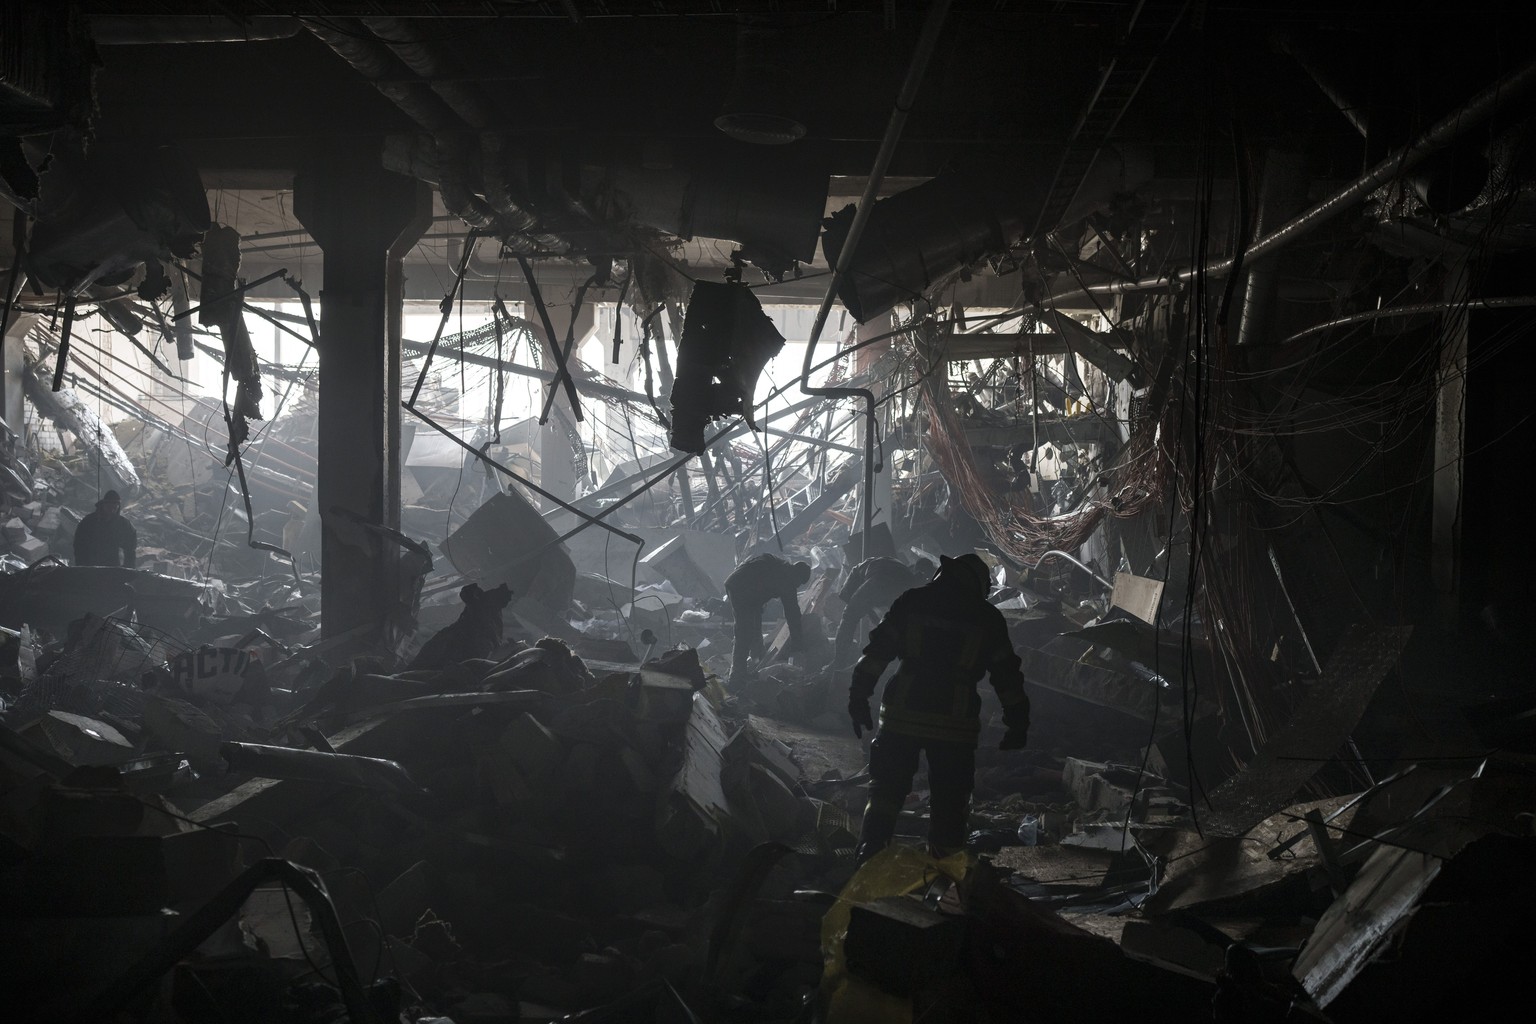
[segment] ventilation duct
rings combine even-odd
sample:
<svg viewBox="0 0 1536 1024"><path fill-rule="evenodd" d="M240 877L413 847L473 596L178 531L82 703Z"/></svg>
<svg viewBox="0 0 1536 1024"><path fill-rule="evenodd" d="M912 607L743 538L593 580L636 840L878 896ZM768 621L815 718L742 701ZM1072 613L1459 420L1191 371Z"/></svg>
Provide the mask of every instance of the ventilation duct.
<svg viewBox="0 0 1536 1024"><path fill-rule="evenodd" d="M985 258L1000 255L1019 243L1036 219L1047 197L1043 185L1052 179L1058 155L1043 151L1015 162L1006 173L980 172L946 174L875 204L853 260L838 289L838 298L860 324L902 303L915 301ZM1153 176L1150 154L1138 149L1101 149L1080 181L1062 219L1063 226L1073 224L1101 208L1117 194L1134 191ZM836 266L856 210L851 204L827 219L822 243L828 263Z"/></svg>
<svg viewBox="0 0 1536 1024"><path fill-rule="evenodd" d="M48 153L34 153L36 163L47 168L38 176L39 193L32 210L35 220L27 252L27 270L37 284L81 294L93 284L121 284L148 260L191 257L211 221L199 173L179 151L167 147L96 143L87 154L78 136L58 132Z"/></svg>
<svg viewBox="0 0 1536 1024"><path fill-rule="evenodd" d="M784 340L750 289L740 284L700 282L695 283L678 344L677 371L671 395L671 448L697 454L705 450L704 432L711 419L739 413L756 430L752 407L757 380L766 364L783 348Z"/></svg>
<svg viewBox="0 0 1536 1024"><path fill-rule="evenodd" d="M741 245L742 257L777 279L798 263L809 263L814 257L828 190L829 168L820 161L789 159L753 151L740 158L705 162L691 169L657 170L638 168L589 169L586 175L601 175L624 199L635 222L690 240L698 236L731 240ZM585 179L583 188L591 192L599 182Z"/></svg>
<svg viewBox="0 0 1536 1024"><path fill-rule="evenodd" d="M1005 251L1027 228L1026 214L1033 216L1043 196L1005 195L995 182L973 175L944 175L877 203L871 212L855 256L838 289L838 299L861 324L903 302L912 302L973 263ZM837 265L857 208L852 203L826 219L823 247L829 265ZM1020 174L1018 181L1030 181Z"/></svg>
<svg viewBox="0 0 1536 1024"><path fill-rule="evenodd" d="M469 165L469 137L457 132L446 132L435 137L440 194L446 210L474 228L495 233L499 227L497 212L480 193L481 189L478 177L472 174Z"/></svg>
<svg viewBox="0 0 1536 1024"><path fill-rule="evenodd" d="M739 141L761 145L781 145L798 140L806 134L806 126L797 119L787 98L791 94L794 66L793 49L787 45L782 28L770 18L761 16L741 16L737 21L736 44L736 64L732 84L721 112L714 122L718 130Z"/></svg>

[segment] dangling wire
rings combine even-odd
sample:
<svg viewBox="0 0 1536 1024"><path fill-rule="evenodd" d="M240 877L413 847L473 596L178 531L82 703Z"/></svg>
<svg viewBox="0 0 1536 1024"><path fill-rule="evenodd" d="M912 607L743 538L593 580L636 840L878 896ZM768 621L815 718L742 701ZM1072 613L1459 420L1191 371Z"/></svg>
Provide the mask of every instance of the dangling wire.
<svg viewBox="0 0 1536 1024"><path fill-rule="evenodd" d="M644 365L646 394L655 415L665 429L670 429L670 422L660 408L656 399L652 368L650 360L651 350L652 326L655 319L665 308L664 303L657 306L642 322L642 333L639 351Z"/></svg>

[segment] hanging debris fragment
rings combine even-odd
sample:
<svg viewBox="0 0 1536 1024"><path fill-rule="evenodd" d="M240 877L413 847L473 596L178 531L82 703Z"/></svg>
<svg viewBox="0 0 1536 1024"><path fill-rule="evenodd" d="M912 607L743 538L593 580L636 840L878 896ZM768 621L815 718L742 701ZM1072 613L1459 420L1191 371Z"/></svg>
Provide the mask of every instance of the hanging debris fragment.
<svg viewBox="0 0 1536 1024"><path fill-rule="evenodd" d="M695 453L705 450L704 429L710 420L738 412L755 429L751 400L758 377L768 362L781 350L785 340L762 309L755 295L743 284L700 282L695 283L678 346L678 369L671 395L672 420L669 444L674 450Z"/></svg>
<svg viewBox="0 0 1536 1024"><path fill-rule="evenodd" d="M237 279L240 262L240 235L236 229L215 224L204 236L203 253L203 301L198 311L199 324L217 328L223 341L225 373L237 384L235 400L228 410L229 442L226 465L232 462L249 433L248 419L263 419L260 409L262 391L259 368L243 316L243 291Z"/></svg>

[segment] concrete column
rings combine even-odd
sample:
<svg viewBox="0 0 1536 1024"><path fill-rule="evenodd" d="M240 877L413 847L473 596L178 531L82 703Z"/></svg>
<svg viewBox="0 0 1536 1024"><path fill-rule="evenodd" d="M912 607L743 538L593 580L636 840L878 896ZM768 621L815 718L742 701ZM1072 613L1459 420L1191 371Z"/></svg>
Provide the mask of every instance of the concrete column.
<svg viewBox="0 0 1536 1024"><path fill-rule="evenodd" d="M537 446L540 463L539 485L567 502L576 498L576 468L574 454L566 427L577 427L562 385L556 396L549 421L539 430ZM595 308L589 302L573 312L574 322L572 360L595 328ZM546 367L556 369L558 364L549 348L552 339L545 339L544 362ZM583 416L591 415L590 407L583 405ZM546 512L558 507L546 501Z"/></svg>
<svg viewBox="0 0 1536 1024"><path fill-rule="evenodd" d="M22 378L23 366L23 347L26 336L37 318L32 314L13 314L4 336L3 364L0 368L0 417L17 437L24 435L24 399Z"/></svg>
<svg viewBox="0 0 1536 1024"><path fill-rule="evenodd" d="M23 434L24 418L22 372L23 367L22 350L25 337L34 321L34 316L16 311L10 304L26 284L25 276L15 266L21 257L26 235L26 217L18 211L7 208L4 230L11 240L10 250L0 271L0 301L9 312L4 323L0 323L0 341L3 345L3 363L0 367L0 417L18 437ZM5 293L6 286L12 286L9 294Z"/></svg>
<svg viewBox="0 0 1536 1024"><path fill-rule="evenodd" d="M382 170L378 147L352 146L323 152L295 178L294 213L324 251L320 303L318 473L315 499L321 517L322 633L328 638L368 624L383 626L398 594L393 550L337 512L343 509L369 523L396 526L399 518L400 316L401 277L398 260L431 221L431 195L425 184Z"/></svg>

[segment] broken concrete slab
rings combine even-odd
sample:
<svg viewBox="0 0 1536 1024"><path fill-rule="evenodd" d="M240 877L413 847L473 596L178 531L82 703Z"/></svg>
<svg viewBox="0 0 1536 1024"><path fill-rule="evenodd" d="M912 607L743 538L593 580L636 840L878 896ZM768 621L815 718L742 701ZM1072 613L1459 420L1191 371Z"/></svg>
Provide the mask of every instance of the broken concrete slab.
<svg viewBox="0 0 1536 1024"><path fill-rule="evenodd" d="M400 795L424 796L426 792L396 761L338 753L241 742L225 742L218 749L232 771L273 779L328 783Z"/></svg>
<svg viewBox="0 0 1536 1024"><path fill-rule="evenodd" d="M1255 825L1244 837L1200 836L1193 828L1144 830L1138 833L1144 847L1169 866L1156 892L1142 904L1142 912L1150 916L1192 907L1210 910L1264 908L1274 899L1283 901L1288 887L1298 883L1303 892L1314 889L1310 881L1302 877L1321 868L1323 861L1310 836L1295 842L1286 858L1272 859L1268 853L1275 845L1293 836L1307 812L1315 810L1328 817L1350 802L1349 796L1295 804ZM1354 812L1353 807L1333 819L1337 827L1348 828Z"/></svg>
<svg viewBox="0 0 1536 1024"><path fill-rule="evenodd" d="M774 773L786 786L796 787L800 780L800 771L791 756L791 750L784 742L766 735L749 720L731 739L724 750L725 764L729 767L741 762L755 761Z"/></svg>
<svg viewBox="0 0 1536 1024"><path fill-rule="evenodd" d="M1166 918L1128 919L1120 935L1120 947L1127 957L1206 982L1213 982L1225 966L1226 947L1233 940L1213 941L1212 928L1196 929Z"/></svg>
<svg viewBox="0 0 1536 1024"><path fill-rule="evenodd" d="M685 532L676 535L645 555L639 562L673 584L679 593L698 599L719 599L724 595L721 586L705 572L693 558L689 548L691 534Z"/></svg>
<svg viewBox="0 0 1536 1024"><path fill-rule="evenodd" d="M120 764L134 757L134 746L118 729L100 720L59 710L50 710L29 729L23 731L23 735L30 735L70 764L79 766Z"/></svg>
<svg viewBox="0 0 1536 1024"><path fill-rule="evenodd" d="M511 610L539 621L551 615L559 617L569 605L575 586L576 567L552 528L528 500L514 492L502 492L494 495L471 514L462 525L442 542L442 551L465 578L489 585L510 583L516 592Z"/></svg>
<svg viewBox="0 0 1536 1024"><path fill-rule="evenodd" d="M684 859L695 857L705 852L718 835L722 824L732 813L722 783L722 753L727 741L725 730L712 706L702 695L695 694L685 732L683 763L667 788L658 806L656 818L656 837L659 846L671 855Z"/></svg>
<svg viewBox="0 0 1536 1024"><path fill-rule="evenodd" d="M37 537L29 535L28 536L11 544L11 551L29 566L33 565L50 554L50 548L47 542Z"/></svg>
<svg viewBox="0 0 1536 1024"><path fill-rule="evenodd" d="M706 678L695 649L679 649L666 652L646 663L638 672L639 684L635 708L637 716L643 720L653 722L685 722L692 711L693 695L706 686Z"/></svg>
<svg viewBox="0 0 1536 1024"><path fill-rule="evenodd" d="M1110 764L1087 761L1073 757L1063 759L1062 778L1064 787L1080 809L1089 812L1104 810L1118 815L1123 814L1129 806L1136 781L1134 770L1128 785L1117 785L1108 778L1111 768Z"/></svg>
<svg viewBox="0 0 1536 1024"><path fill-rule="evenodd" d="M165 749L183 753L197 770L209 772L220 772L224 767L219 750L224 738L223 725L195 705L184 700L149 693L145 699L143 720L146 730L158 739Z"/></svg>

